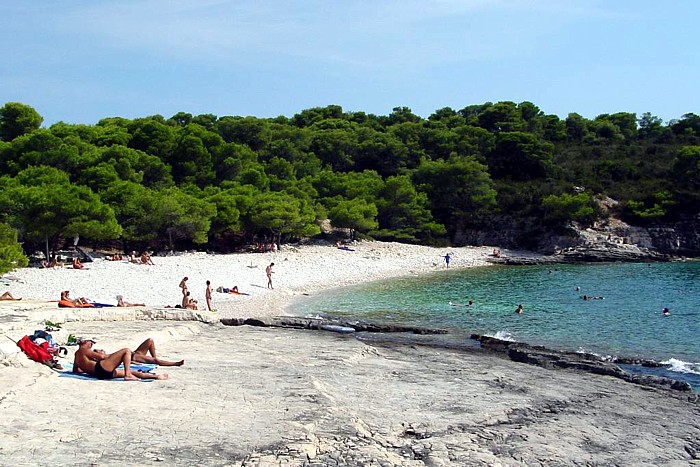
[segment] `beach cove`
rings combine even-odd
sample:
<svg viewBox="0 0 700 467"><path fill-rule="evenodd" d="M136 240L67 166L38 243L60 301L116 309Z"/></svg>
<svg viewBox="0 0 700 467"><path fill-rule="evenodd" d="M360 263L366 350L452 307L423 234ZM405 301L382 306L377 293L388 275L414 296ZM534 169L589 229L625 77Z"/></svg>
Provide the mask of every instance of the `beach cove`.
<svg viewBox="0 0 700 467"><path fill-rule="evenodd" d="M550 370L514 362L492 355L421 346L362 342L352 337L330 332L220 325L220 318L265 318L281 314L289 302L326 289L380 279L433 272L449 275L442 255L453 252L450 269L485 265L492 248L433 248L387 243L363 242L346 251L326 245L287 247L273 254L209 255L199 253L154 259L155 267L96 260L84 271L25 269L8 274L9 289L21 302L0 302L0 329L6 337L0 346L0 412L5 422L0 430L0 463L7 465L438 465L569 465L588 463L626 465L691 465L700 462L700 409L693 399L599 375L567 370ZM95 336L99 347L111 352L125 346L133 348L146 337L154 337L163 358L186 359L183 367L156 370L170 373L170 380L145 383L90 381L66 378L25 358L11 341L33 332L45 320L63 323L58 339L70 334ZM211 280L213 287L238 285L244 296L214 293L214 313L167 309L179 301L177 284L185 275L200 306L204 304L204 281ZM65 310L52 303L65 288L75 295L106 302L121 294L129 301L146 303L148 307ZM266 289L265 266L274 262L273 290Z"/></svg>

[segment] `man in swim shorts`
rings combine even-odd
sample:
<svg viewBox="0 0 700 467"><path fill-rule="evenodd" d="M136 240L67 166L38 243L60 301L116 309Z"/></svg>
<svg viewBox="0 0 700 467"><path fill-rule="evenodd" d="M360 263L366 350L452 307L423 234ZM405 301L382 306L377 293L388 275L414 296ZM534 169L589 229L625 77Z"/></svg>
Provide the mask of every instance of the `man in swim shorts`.
<svg viewBox="0 0 700 467"><path fill-rule="evenodd" d="M168 379L168 374L158 374L147 373L131 370L132 353L131 350L125 348L111 354L107 354L102 350L96 350L92 349L95 339L79 339L79 348L75 354L73 368L73 372L89 374L99 379L106 380L117 378L123 378L127 380L150 379L157 379L161 380ZM123 369L116 368L121 364L125 365Z"/></svg>

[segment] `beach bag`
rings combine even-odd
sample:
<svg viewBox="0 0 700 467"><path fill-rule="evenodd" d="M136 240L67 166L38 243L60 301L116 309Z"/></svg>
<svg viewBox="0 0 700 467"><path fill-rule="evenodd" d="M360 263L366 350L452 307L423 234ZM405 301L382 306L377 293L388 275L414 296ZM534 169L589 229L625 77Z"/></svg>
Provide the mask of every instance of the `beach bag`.
<svg viewBox="0 0 700 467"><path fill-rule="evenodd" d="M54 358L48 350L48 344L44 343L46 347L35 344L30 338L29 336L24 336L17 344L20 348L31 360L48 365L53 368L56 364Z"/></svg>

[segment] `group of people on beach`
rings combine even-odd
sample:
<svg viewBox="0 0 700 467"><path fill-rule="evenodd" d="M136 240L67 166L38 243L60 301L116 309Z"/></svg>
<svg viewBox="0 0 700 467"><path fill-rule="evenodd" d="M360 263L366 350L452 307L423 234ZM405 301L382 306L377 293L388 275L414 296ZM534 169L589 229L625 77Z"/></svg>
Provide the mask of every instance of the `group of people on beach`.
<svg viewBox="0 0 700 467"><path fill-rule="evenodd" d="M189 279L186 275L180 282L179 286L181 289L182 294L182 298L181 303L179 307L185 309L198 310L198 302L196 299L192 298L189 290L187 284ZM208 302L209 311L211 311L210 300ZM209 287L209 281L207 281L207 290Z"/></svg>
<svg viewBox="0 0 700 467"><path fill-rule="evenodd" d="M179 283L179 287L182 293L182 298L180 304L175 307L194 310L199 310L198 301L192 297L187 284L189 279L186 275ZM205 294L205 298L208 311L214 311L212 305L212 295L213 289L211 285L211 281L207 280L206 283ZM273 289L272 278L274 264L276 263L272 262L265 269L267 280L267 288ZM235 284L232 288L217 287L217 291L224 293L232 293L246 295L239 292L238 287Z"/></svg>

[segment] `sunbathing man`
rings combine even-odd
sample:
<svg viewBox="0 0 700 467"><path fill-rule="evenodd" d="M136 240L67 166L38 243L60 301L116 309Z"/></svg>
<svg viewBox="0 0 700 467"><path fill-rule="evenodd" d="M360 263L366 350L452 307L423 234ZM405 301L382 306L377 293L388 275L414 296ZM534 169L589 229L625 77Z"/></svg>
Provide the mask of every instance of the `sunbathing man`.
<svg viewBox="0 0 700 467"><path fill-rule="evenodd" d="M177 362L160 359L156 353L155 344L152 338L148 338L142 343L138 347L132 354L132 362L156 364L162 366L181 366L184 364L184 360L177 361Z"/></svg>
<svg viewBox="0 0 700 467"><path fill-rule="evenodd" d="M96 377L105 380L116 378L123 378L127 380L150 379L157 379L161 380L168 379L168 374L162 374L159 375L131 370L132 354L131 350L125 348L111 354L107 354L101 350L93 350L92 348L95 341L91 339L83 339L79 341L79 348L75 355L73 368L73 372L78 373L85 373ZM123 363L125 369L117 369L118 366Z"/></svg>
<svg viewBox="0 0 700 467"><path fill-rule="evenodd" d="M83 269L84 267L84 266L80 261L78 257L74 257L73 260L72 265L73 269Z"/></svg>

